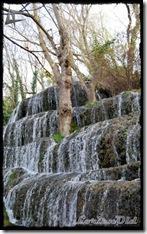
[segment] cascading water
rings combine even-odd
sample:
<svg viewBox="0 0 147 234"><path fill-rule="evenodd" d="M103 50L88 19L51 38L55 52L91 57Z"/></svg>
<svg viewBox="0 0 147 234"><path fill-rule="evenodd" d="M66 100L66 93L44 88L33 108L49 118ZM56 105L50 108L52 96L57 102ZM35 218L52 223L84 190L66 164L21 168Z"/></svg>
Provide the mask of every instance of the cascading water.
<svg viewBox="0 0 147 234"><path fill-rule="evenodd" d="M140 94L139 96L138 92L132 92L133 97L132 106L132 112L136 111L140 111Z"/></svg>
<svg viewBox="0 0 147 234"><path fill-rule="evenodd" d="M138 134L139 136L140 127L138 123L137 124L130 128L129 128L127 136L126 145L126 160L128 164L132 162L133 161L137 161L139 157L140 159L140 154L138 152L140 151L140 147L139 140L137 136Z"/></svg>
<svg viewBox="0 0 147 234"><path fill-rule="evenodd" d="M91 108L77 105L76 95L76 88L74 92L75 103L73 119L76 117L77 126L84 126L80 130L76 131L67 137L63 139L61 143L56 143L52 137L57 131L58 127L58 113L55 109L43 111L46 109L42 93L28 100L26 110L27 116L23 115L20 119L20 112L21 104L17 107L4 131L4 163L3 167L4 173L4 202L9 218L11 222L20 226L31 227L74 227L77 225L85 225L80 220L83 215L88 220L95 219L99 216L110 219L117 215L123 214L132 217L136 216L140 219L139 202L139 195L140 183L137 179L140 175L140 149L139 145L140 131L139 119L138 117L140 110L139 102L140 96L137 92L122 93L112 98L100 99L97 106ZM49 106L53 108L58 105L58 101L57 88L50 88L50 92L47 97ZM54 98L50 97L54 94ZM101 117L99 115L101 109ZM132 194L128 198L128 194Z"/></svg>
<svg viewBox="0 0 147 234"><path fill-rule="evenodd" d="M118 95L118 100L117 98L118 102L118 116L121 116L122 112L121 113L122 100L122 95L120 95L122 94Z"/></svg>
<svg viewBox="0 0 147 234"><path fill-rule="evenodd" d="M5 157L4 158L4 168L21 167L23 167L28 169L31 171L38 171L38 163L40 156L40 143L38 144L37 142L33 142L33 143L28 144L24 146L18 147L5 147L4 152ZM11 154L11 158L10 156Z"/></svg>
<svg viewBox="0 0 147 234"><path fill-rule="evenodd" d="M38 95L35 96L29 99L28 106L28 110L27 115L32 114L32 115L43 111L43 101L42 96L38 94Z"/></svg>
<svg viewBox="0 0 147 234"><path fill-rule="evenodd" d="M107 114L107 113L103 100L100 95L98 91L97 93L97 97L98 95L99 101L100 101L102 106L102 110L104 114L104 119L107 120L108 119Z"/></svg>
<svg viewBox="0 0 147 234"><path fill-rule="evenodd" d="M53 160L54 154L53 156L54 149L57 144L53 141L52 141L47 150L47 151L44 156L43 163L44 172L51 173L53 173Z"/></svg>
<svg viewBox="0 0 147 234"><path fill-rule="evenodd" d="M14 122L18 119L19 112L21 108L21 103L19 103L15 109L13 111L11 115L11 117L8 122L8 124L10 124Z"/></svg>

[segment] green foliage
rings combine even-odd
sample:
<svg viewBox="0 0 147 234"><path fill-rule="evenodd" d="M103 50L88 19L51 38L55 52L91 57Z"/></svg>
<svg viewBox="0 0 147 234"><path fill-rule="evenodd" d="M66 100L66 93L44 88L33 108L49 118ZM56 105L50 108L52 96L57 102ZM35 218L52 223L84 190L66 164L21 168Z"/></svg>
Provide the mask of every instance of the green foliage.
<svg viewBox="0 0 147 234"><path fill-rule="evenodd" d="M19 83L17 79L13 81L13 99L16 106L18 102L19 90Z"/></svg>
<svg viewBox="0 0 147 234"><path fill-rule="evenodd" d="M113 44L115 40L115 39L110 40L106 40L104 43L100 43L97 38L96 34L93 34L93 38L92 51L95 58L96 56L96 58L104 55L110 52L111 51L111 47Z"/></svg>
<svg viewBox="0 0 147 234"><path fill-rule="evenodd" d="M64 136L60 133L55 133L52 137L56 143L59 143L63 140Z"/></svg>
<svg viewBox="0 0 147 234"><path fill-rule="evenodd" d="M45 71L44 73L45 77L49 78L48 79L52 78L52 74L48 71Z"/></svg>
<svg viewBox="0 0 147 234"><path fill-rule="evenodd" d="M88 101L85 106L88 108L98 107L96 106L98 106L98 102L97 101L93 102L90 102Z"/></svg>
<svg viewBox="0 0 147 234"><path fill-rule="evenodd" d="M17 178L17 174L18 173L14 172L10 175L8 183L10 186L14 183L12 182Z"/></svg>
<svg viewBox="0 0 147 234"><path fill-rule="evenodd" d="M40 69L39 72L39 74L38 74L40 78L44 79L48 82L48 86L49 85L54 83L53 79L53 75L48 71L43 69Z"/></svg>
<svg viewBox="0 0 147 234"><path fill-rule="evenodd" d="M7 123L13 110L13 106L10 99L8 98L10 97L6 97L5 99L4 97L3 104L3 125L5 126Z"/></svg>
<svg viewBox="0 0 147 234"><path fill-rule="evenodd" d="M124 97L128 97L130 95L130 91L125 91L123 94Z"/></svg>
<svg viewBox="0 0 147 234"><path fill-rule="evenodd" d="M14 57L13 60L16 76L16 82L15 80L16 84L15 87L16 85L17 97L19 92L21 95L22 100L24 100L26 98L26 94L24 88L22 80L22 78L19 68L19 64L18 64L16 59ZM19 90L18 88L19 86Z"/></svg>
<svg viewBox="0 0 147 234"><path fill-rule="evenodd" d="M71 126L70 133L72 133L76 131L79 131L80 129L75 121L72 121Z"/></svg>

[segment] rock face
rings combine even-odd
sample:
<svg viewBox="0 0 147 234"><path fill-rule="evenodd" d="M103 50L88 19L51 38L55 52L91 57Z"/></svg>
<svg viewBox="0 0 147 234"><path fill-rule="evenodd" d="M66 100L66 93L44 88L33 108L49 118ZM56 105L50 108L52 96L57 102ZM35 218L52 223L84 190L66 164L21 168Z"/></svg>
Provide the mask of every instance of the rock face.
<svg viewBox="0 0 147 234"><path fill-rule="evenodd" d="M73 107L73 122L78 128L74 129L73 132L59 143L54 141L53 136L58 130L58 113L56 109L58 105L58 93L56 88L52 87L39 94L20 103L12 114L8 124L4 131L4 164L3 168L4 174L4 202L10 221L16 225L28 227L81 227L86 225L91 226L132 226L139 227L140 223L140 125L139 121L140 111L140 94L137 92L124 92L119 95L102 99L100 98L96 103L84 105L87 100L86 93L76 84L74 85L72 99Z"/></svg>

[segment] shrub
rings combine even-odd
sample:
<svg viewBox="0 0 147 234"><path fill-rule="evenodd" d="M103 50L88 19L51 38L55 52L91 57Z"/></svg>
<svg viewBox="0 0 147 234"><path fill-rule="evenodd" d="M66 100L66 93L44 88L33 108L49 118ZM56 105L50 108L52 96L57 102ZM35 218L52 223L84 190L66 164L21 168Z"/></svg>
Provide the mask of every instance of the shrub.
<svg viewBox="0 0 147 234"><path fill-rule="evenodd" d="M96 101L94 102L87 102L85 106L88 108L97 107L98 106L98 102Z"/></svg>
<svg viewBox="0 0 147 234"><path fill-rule="evenodd" d="M81 129L79 127L75 121L72 121L71 126L70 133L72 133L76 131L79 131Z"/></svg>
<svg viewBox="0 0 147 234"><path fill-rule="evenodd" d="M3 125L5 126L7 123L13 110L13 106L9 98L7 97L5 97L3 101Z"/></svg>
<svg viewBox="0 0 147 234"><path fill-rule="evenodd" d="M56 143L59 143L63 140L64 136L63 135L59 133L55 133L52 137Z"/></svg>

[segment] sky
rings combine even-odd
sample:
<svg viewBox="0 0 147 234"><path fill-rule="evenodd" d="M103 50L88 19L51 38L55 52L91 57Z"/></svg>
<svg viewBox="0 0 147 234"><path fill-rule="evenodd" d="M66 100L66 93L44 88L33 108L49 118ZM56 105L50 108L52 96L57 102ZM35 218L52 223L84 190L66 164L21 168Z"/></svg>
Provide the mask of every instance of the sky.
<svg viewBox="0 0 147 234"><path fill-rule="evenodd" d="M116 31L120 31L126 27L128 21L127 17L127 13L125 5L120 3L121 4L104 4L98 5L100 4L94 4L91 10L91 16L92 14L96 17L98 16L96 15L100 12L105 15L104 18L104 23L109 26L110 31L114 32ZM18 4L14 4L8 5L9 4L4 4L5 7L9 8L9 7L14 10L19 10L23 7L22 6ZM28 5L28 7L27 10L29 7Z"/></svg>
<svg viewBox="0 0 147 234"><path fill-rule="evenodd" d="M92 13L96 15L98 11L99 12L102 12L104 16L104 22L110 30L113 33L117 31L118 32L126 28L128 22L127 15L126 6L125 8L124 4L103 4L105 5L94 6L92 10Z"/></svg>

